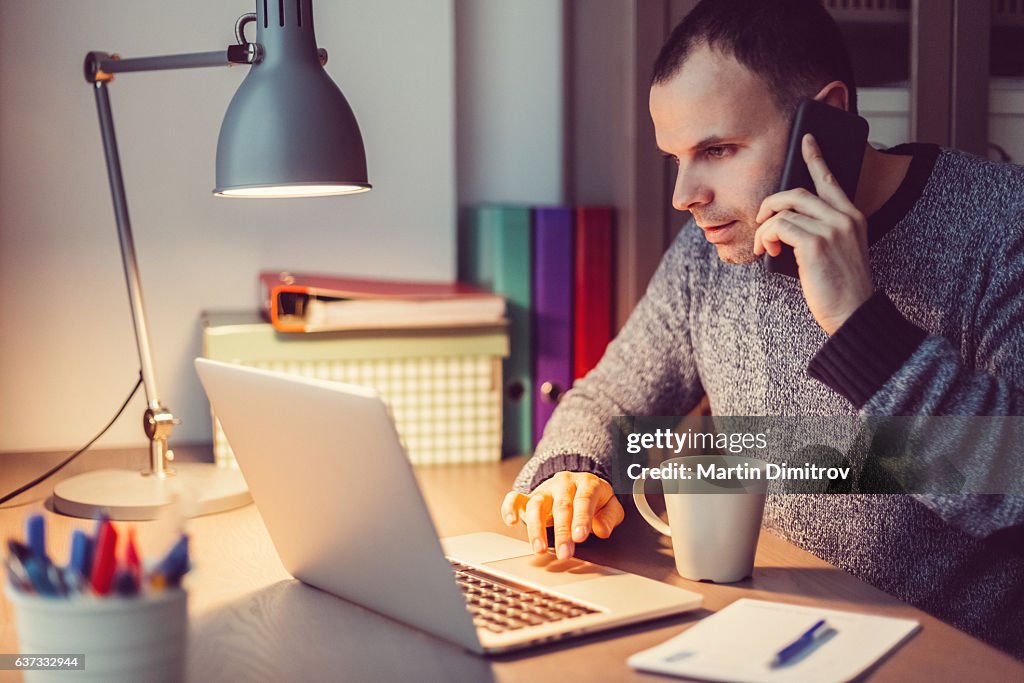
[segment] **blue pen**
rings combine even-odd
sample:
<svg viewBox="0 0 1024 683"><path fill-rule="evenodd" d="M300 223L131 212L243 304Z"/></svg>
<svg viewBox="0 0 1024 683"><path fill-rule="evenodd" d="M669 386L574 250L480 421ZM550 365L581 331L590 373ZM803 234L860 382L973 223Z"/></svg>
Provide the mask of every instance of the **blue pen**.
<svg viewBox="0 0 1024 683"><path fill-rule="evenodd" d="M41 595L49 597L55 597L59 595L58 589L50 579L47 566L41 559L34 556L31 556L23 560L23 565L30 579L35 592Z"/></svg>
<svg viewBox="0 0 1024 683"><path fill-rule="evenodd" d="M90 575L92 563L92 550L94 543L93 539L82 530L77 529L73 531L71 553L69 567L83 577L87 577Z"/></svg>
<svg viewBox="0 0 1024 683"><path fill-rule="evenodd" d="M139 586L133 573L127 569L119 569L115 574L113 581L113 589L115 593L124 596L129 596L138 594Z"/></svg>
<svg viewBox="0 0 1024 683"><path fill-rule="evenodd" d="M168 586L178 586L183 576L190 568L188 548L188 536L183 533L180 538L154 569L153 573L162 575L165 579Z"/></svg>
<svg viewBox="0 0 1024 683"><path fill-rule="evenodd" d="M9 557L20 564L31 585L32 589L38 594L48 596L59 596L59 589L53 582L48 572L51 565L47 559L36 557L28 546L10 538L7 543L9 552Z"/></svg>
<svg viewBox="0 0 1024 683"><path fill-rule="evenodd" d="M791 643L787 645L777 652L771 664L773 668L779 667L785 665L804 652L823 634L830 629L825 620L821 619Z"/></svg>
<svg viewBox="0 0 1024 683"><path fill-rule="evenodd" d="M33 514L28 517L26 521L26 543L34 556L44 561L47 559L45 535L45 522L42 514Z"/></svg>

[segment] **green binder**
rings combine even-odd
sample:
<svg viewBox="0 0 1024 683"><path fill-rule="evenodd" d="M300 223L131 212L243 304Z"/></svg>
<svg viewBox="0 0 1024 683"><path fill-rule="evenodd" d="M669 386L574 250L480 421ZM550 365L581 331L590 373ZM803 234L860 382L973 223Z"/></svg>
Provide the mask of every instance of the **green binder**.
<svg viewBox="0 0 1024 683"><path fill-rule="evenodd" d="M510 356L504 360L503 435L503 454L508 455L528 453L532 450L532 335L530 309L531 299L531 210L527 206L484 205L467 210L464 216L458 259L460 279L506 297L509 323Z"/></svg>

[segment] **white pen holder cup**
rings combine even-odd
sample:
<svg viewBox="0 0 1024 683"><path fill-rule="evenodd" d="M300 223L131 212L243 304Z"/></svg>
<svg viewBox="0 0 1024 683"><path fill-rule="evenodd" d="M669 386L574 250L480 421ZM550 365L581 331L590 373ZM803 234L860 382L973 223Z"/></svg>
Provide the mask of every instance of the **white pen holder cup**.
<svg viewBox="0 0 1024 683"><path fill-rule="evenodd" d="M689 580L725 583L740 581L752 574L767 491L766 462L753 458L730 455L700 455L669 459L657 466L658 475L638 478L634 481L633 496L637 509L645 520L658 531L671 538L677 572ZM645 496L644 487L647 478L660 478L669 523L662 520L652 509Z"/></svg>
<svg viewBox="0 0 1024 683"><path fill-rule="evenodd" d="M184 680L187 636L187 591L178 588L131 597L97 597L85 595L68 599L43 597L14 590L7 584L7 596L14 609L20 654L42 656L84 654L84 670L23 670L26 682L59 681L143 681L178 682Z"/></svg>

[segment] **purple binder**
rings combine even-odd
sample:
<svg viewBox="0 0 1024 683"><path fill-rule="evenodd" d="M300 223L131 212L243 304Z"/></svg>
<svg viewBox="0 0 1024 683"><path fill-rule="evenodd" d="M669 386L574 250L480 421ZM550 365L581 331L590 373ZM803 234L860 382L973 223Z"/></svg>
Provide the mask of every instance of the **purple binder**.
<svg viewBox="0 0 1024 683"><path fill-rule="evenodd" d="M534 446L538 442L559 398L572 384L573 257L574 253L573 210L567 207L534 209L533 325L535 350L534 383L534 418L533 422Z"/></svg>

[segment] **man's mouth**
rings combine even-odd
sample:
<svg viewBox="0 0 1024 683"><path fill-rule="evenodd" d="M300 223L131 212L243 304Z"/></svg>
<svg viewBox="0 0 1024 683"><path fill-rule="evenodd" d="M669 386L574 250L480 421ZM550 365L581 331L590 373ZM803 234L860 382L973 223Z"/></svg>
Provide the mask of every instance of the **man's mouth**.
<svg viewBox="0 0 1024 683"><path fill-rule="evenodd" d="M708 242L715 244L727 241L729 238L736 221L731 221L720 225L702 227Z"/></svg>

